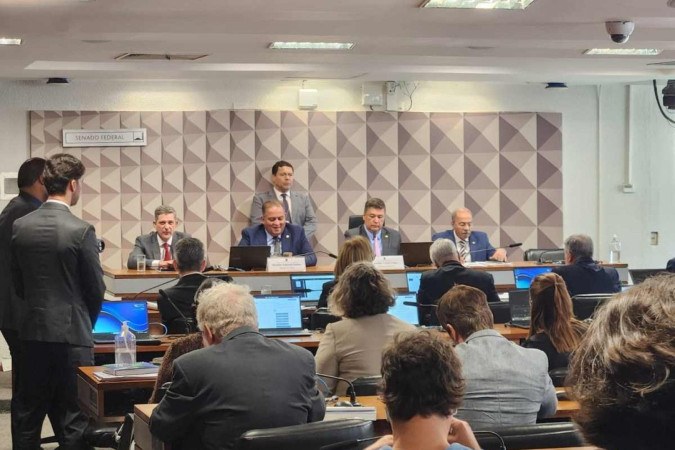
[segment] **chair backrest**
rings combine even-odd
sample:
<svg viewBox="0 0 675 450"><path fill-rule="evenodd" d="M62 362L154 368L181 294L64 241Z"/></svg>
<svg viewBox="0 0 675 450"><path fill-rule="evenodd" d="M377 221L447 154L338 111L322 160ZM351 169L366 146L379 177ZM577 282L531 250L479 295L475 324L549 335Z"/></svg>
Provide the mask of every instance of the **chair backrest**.
<svg viewBox="0 0 675 450"><path fill-rule="evenodd" d="M503 302L489 302L488 304L493 316L495 324L500 324L507 323L511 321L511 317L510 306L508 302Z"/></svg>
<svg viewBox="0 0 675 450"><path fill-rule="evenodd" d="M309 330L325 329L328 324L341 320L341 317L331 314L328 309L320 308L310 316Z"/></svg>
<svg viewBox="0 0 675 450"><path fill-rule="evenodd" d="M502 437L506 446L510 450L541 448L553 448L576 447L585 445L581 436L572 422L551 422L537 424L490 429L484 431L492 431ZM484 450L497 450L501 448L499 440L493 435L485 433L481 433L480 430L475 430L476 437L480 446Z"/></svg>
<svg viewBox="0 0 675 450"><path fill-rule="evenodd" d="M559 367L549 371L549 375L555 387L565 387L565 380L568 374L568 367Z"/></svg>
<svg viewBox="0 0 675 450"><path fill-rule="evenodd" d="M613 293L600 293L596 294L581 294L575 295L572 299L574 316L579 320L583 320L591 318L597 309L614 295Z"/></svg>
<svg viewBox="0 0 675 450"><path fill-rule="evenodd" d="M352 385L354 386L355 394L357 396L374 396L378 394L378 389L380 385L382 378L380 375L374 375L372 376L360 377L352 381ZM347 390L347 395L351 395L351 386Z"/></svg>
<svg viewBox="0 0 675 450"><path fill-rule="evenodd" d="M374 427L372 421L357 419L341 419L337 420L316 422L293 426L265 429L251 430L243 434L235 444L235 450L318 450L324 446L340 442L366 438L374 436Z"/></svg>
<svg viewBox="0 0 675 450"><path fill-rule="evenodd" d="M364 215L350 215L349 218L348 225L348 229L356 228L360 226L364 223L363 216Z"/></svg>
<svg viewBox="0 0 675 450"><path fill-rule="evenodd" d="M524 252L523 257L524 261L548 262L564 261L564 249L529 249Z"/></svg>

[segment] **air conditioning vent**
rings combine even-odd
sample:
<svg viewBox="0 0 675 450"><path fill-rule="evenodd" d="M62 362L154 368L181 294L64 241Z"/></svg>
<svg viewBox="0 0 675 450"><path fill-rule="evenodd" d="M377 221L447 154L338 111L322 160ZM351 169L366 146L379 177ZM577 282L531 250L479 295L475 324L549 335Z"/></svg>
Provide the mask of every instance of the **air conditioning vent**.
<svg viewBox="0 0 675 450"><path fill-rule="evenodd" d="M115 57L115 60L121 61L122 60L149 61L155 60L172 61L195 61L210 55L206 54L161 54L139 53L125 53Z"/></svg>

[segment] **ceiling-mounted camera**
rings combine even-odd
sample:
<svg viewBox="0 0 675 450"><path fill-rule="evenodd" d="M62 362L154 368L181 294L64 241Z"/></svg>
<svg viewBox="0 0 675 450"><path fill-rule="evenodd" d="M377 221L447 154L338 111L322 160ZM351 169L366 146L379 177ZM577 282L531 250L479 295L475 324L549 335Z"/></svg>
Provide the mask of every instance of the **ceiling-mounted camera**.
<svg viewBox="0 0 675 450"><path fill-rule="evenodd" d="M617 21L606 21L606 29L611 38L613 42L621 44L626 43L633 32L635 27L634 21L626 20L621 20Z"/></svg>

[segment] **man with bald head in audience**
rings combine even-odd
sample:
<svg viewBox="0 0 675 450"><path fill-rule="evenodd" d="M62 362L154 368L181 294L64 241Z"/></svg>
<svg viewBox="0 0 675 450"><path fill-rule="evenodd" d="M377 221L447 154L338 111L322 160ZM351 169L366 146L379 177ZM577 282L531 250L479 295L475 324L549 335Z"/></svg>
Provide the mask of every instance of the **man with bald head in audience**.
<svg viewBox="0 0 675 450"><path fill-rule="evenodd" d="M453 229L433 234L432 241L442 238L450 239L457 246L461 262L475 262L491 260L505 262L507 259L506 250L502 248L495 249L490 243L486 233L472 230L473 222L472 212L466 208L460 208L452 212L452 223Z"/></svg>

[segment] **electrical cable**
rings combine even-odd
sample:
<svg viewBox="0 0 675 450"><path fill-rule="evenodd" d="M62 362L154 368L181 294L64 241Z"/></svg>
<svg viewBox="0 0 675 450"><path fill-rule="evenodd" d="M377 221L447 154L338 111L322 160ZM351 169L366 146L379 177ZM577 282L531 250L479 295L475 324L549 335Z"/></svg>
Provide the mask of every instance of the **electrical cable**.
<svg viewBox="0 0 675 450"><path fill-rule="evenodd" d="M674 124L675 124L675 120L672 119L667 116L664 111L659 100L656 83L657 83L655 79L653 81L653 88L656 101L657 105L659 108L659 110L663 116L669 123Z"/></svg>

